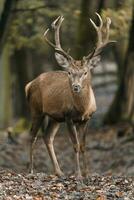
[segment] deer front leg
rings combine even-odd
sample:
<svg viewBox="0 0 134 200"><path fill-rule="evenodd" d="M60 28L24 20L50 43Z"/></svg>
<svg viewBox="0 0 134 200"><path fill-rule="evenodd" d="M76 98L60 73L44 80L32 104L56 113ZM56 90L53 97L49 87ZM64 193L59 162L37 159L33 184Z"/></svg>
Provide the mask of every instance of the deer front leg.
<svg viewBox="0 0 134 200"><path fill-rule="evenodd" d="M59 128L59 123L58 123L55 121L50 119L48 123L48 125L46 129L44 135L43 133L43 138L45 143L48 150L48 152L52 161L55 173L57 174L55 175L62 176L64 175L59 166L55 153L53 144L54 138Z"/></svg>
<svg viewBox="0 0 134 200"><path fill-rule="evenodd" d="M77 126L80 137L80 151L82 154L83 168L83 172L84 176L87 176L88 174L87 160L86 153L86 138L87 126L87 122L83 122L83 123L78 124L78 126Z"/></svg>
<svg viewBox="0 0 134 200"><path fill-rule="evenodd" d="M70 137L73 144L74 149L76 156L76 174L78 179L81 179L82 175L81 177L80 163L79 158L80 147L79 143L78 136L77 132L76 127L72 121L73 120L68 120L67 118L66 123L67 121L67 125L69 132Z"/></svg>

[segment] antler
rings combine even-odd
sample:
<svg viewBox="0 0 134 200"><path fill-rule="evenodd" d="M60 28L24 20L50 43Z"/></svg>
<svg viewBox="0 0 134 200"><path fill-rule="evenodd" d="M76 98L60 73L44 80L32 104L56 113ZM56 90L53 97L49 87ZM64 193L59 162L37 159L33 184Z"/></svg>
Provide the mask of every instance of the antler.
<svg viewBox="0 0 134 200"><path fill-rule="evenodd" d="M100 54L103 48L108 44L113 42L117 42L115 41L110 41L109 38L109 32L111 21L111 20L108 16L106 19L106 25L105 30L106 28L105 34L105 38L103 35L103 28L104 26L103 21L101 17L98 13L95 14L98 16L100 23L100 24L98 27L91 18L90 21L95 29L97 34L97 43L95 48L94 49L88 56L84 57L84 61L86 59L91 59L91 58L96 56Z"/></svg>
<svg viewBox="0 0 134 200"><path fill-rule="evenodd" d="M44 37L47 43L51 46L58 52L63 55L69 60L73 60L73 58L67 53L69 52L65 52L62 48L60 42L60 35L59 33L61 25L64 19L64 17L62 16L58 16L60 17L56 18L55 22L54 20L53 23L51 25L52 29L54 29L55 33L55 44L52 43L47 37L48 36L46 36L49 30L49 29L46 30L44 34Z"/></svg>

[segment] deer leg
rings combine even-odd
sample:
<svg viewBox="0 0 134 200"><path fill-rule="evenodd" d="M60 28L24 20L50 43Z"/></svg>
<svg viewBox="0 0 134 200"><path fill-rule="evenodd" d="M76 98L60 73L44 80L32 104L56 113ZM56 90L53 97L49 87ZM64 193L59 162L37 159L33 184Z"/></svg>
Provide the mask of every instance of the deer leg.
<svg viewBox="0 0 134 200"><path fill-rule="evenodd" d="M48 152L52 161L55 173L57 174L55 175L62 176L63 174L63 173L60 168L56 157L53 144L54 138L59 128L59 123L53 120L49 119L48 125L46 129L46 131L43 136L44 141L48 150Z"/></svg>
<svg viewBox="0 0 134 200"><path fill-rule="evenodd" d="M80 137L80 152L82 153L82 157L83 167L84 176L87 176L88 174L88 169L87 164L86 153L85 149L86 151L86 138L87 126L87 122L82 122L84 123L79 124L77 128L78 128L79 133Z"/></svg>
<svg viewBox="0 0 134 200"><path fill-rule="evenodd" d="M76 174L78 178L79 178L83 177L81 175L80 164L79 157L80 147L79 143L78 136L77 132L76 127L73 123L72 120L66 120L67 124L67 125L69 132L70 137L73 144L74 152L75 150L76 160Z"/></svg>
<svg viewBox="0 0 134 200"><path fill-rule="evenodd" d="M30 172L33 173L33 158L34 160L33 153L34 148L37 138L37 134L40 127L42 123L43 119L43 117L35 117L34 119L33 117L32 124L30 132L30 138L31 136L30 141Z"/></svg>

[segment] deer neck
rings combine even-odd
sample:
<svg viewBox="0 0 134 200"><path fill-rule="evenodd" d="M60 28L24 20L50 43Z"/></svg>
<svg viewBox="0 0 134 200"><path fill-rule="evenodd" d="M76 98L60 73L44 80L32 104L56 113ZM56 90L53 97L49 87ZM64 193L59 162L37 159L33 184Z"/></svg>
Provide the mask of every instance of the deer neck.
<svg viewBox="0 0 134 200"><path fill-rule="evenodd" d="M90 87L91 87L89 83L87 83L84 88L79 92L81 93L76 93L72 92L73 102L75 108L78 112L83 113L88 109L90 101Z"/></svg>

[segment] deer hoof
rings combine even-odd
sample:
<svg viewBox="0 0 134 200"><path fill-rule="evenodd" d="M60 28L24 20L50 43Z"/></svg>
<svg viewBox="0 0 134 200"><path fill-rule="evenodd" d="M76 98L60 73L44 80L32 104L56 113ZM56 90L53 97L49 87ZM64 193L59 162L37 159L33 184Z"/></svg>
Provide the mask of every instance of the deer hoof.
<svg viewBox="0 0 134 200"><path fill-rule="evenodd" d="M59 177L64 177L64 173L61 171L56 171L55 174Z"/></svg>
<svg viewBox="0 0 134 200"><path fill-rule="evenodd" d="M33 168L29 167L31 168L28 170L30 174L34 174L34 172Z"/></svg>
<svg viewBox="0 0 134 200"><path fill-rule="evenodd" d="M80 172L77 172L76 175L76 179L79 180L83 180L83 177Z"/></svg>

